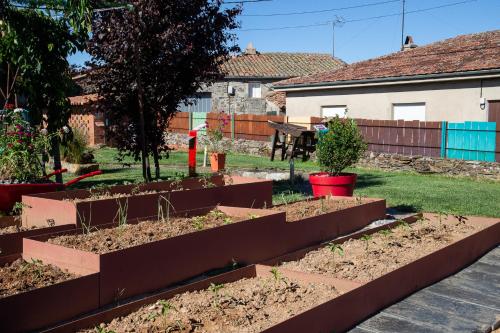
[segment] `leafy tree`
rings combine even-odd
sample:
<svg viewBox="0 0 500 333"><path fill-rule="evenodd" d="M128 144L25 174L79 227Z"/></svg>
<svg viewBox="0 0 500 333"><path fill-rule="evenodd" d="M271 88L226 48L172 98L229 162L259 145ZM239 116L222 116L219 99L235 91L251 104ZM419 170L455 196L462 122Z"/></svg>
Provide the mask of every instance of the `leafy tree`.
<svg viewBox="0 0 500 333"><path fill-rule="evenodd" d="M92 65L99 68L92 73L101 98L98 107L105 111L109 122L108 134L120 150L119 159L127 155L142 161L144 181L152 180L148 156L153 155L156 179L160 177L159 160L166 150L165 131L179 104L185 102L199 90L204 83L211 83L221 77L220 66L237 47L229 46L235 37L230 31L237 27L236 16L240 13L240 8L222 9L222 0L135 0L121 10L101 12L96 14L89 49L93 58Z"/></svg>
<svg viewBox="0 0 500 333"><path fill-rule="evenodd" d="M69 104L66 97L72 86L67 57L78 50L83 50L91 27L92 4L87 0L20 0L14 1L0 0L0 86L0 91L3 102L2 108L8 103L21 104L30 111L30 120L32 124L40 125L45 117L49 132L53 133L66 124L69 116ZM52 151L54 156L55 168L60 168L58 136L53 136ZM62 177L58 176L58 181L62 181ZM23 97L20 102L18 97Z"/></svg>

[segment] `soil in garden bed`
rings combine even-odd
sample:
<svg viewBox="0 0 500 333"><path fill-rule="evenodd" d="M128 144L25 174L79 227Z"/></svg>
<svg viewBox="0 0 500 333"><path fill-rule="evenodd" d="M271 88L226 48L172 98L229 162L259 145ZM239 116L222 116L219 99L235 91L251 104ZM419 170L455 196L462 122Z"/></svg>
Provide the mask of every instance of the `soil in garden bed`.
<svg viewBox="0 0 500 333"><path fill-rule="evenodd" d="M351 200L334 199L333 197L327 197L323 199L313 200L307 200L290 203L277 206L271 209L282 212L286 212L288 222L294 222L306 218L328 213L360 205L364 203L362 198Z"/></svg>
<svg viewBox="0 0 500 333"><path fill-rule="evenodd" d="M19 232L32 230L42 228L38 226L34 226L28 227L14 225L14 226L3 227L2 229L0 226L0 235L12 234L15 233Z"/></svg>
<svg viewBox="0 0 500 333"><path fill-rule="evenodd" d="M334 287L319 283L306 283L293 280L281 276L278 269L275 277L259 277L242 279L235 282L217 285L213 284L206 290L184 293L167 300L162 300L150 305L145 306L128 316L117 318L108 324L100 324L100 328L108 332L207 332L259 332L329 300L340 294ZM95 330L88 330L84 332L95 332Z"/></svg>
<svg viewBox="0 0 500 333"><path fill-rule="evenodd" d="M177 236L221 226L249 219L256 218L256 216L240 217L229 216L219 210L215 209L205 215L190 217L176 217L167 219L151 221L147 221L136 224L126 224L113 228L97 230L92 232L73 235L67 235L59 236L49 239L48 242L54 244L100 254L106 253Z"/></svg>
<svg viewBox="0 0 500 333"><path fill-rule="evenodd" d="M91 192L89 196L85 198L64 199L63 201L67 201L75 203L82 202L87 202L99 200L112 199L124 198L139 195L143 195L161 193L176 192L174 191L190 190L183 188L181 180L177 182L172 182L171 189L167 189L147 190L141 191L138 187L132 190L128 193L112 193L108 191L99 190L93 193ZM210 188L217 186L209 180L201 178L200 181L202 188Z"/></svg>
<svg viewBox="0 0 500 333"><path fill-rule="evenodd" d="M351 239L338 246L331 244L317 250L309 252L305 257L299 260L283 263L282 267L292 270L318 273L337 278L363 282L370 281L444 247L455 241L462 239L480 230L482 226L473 224L454 217L447 218L437 217L431 220L423 219L411 225L403 223L389 231L381 231L370 236L366 235L359 239Z"/></svg>
<svg viewBox="0 0 500 333"><path fill-rule="evenodd" d="M66 281L77 277L75 274L71 274L51 265L44 265L40 260L35 260L30 262L19 259L0 268L0 299L9 296Z"/></svg>

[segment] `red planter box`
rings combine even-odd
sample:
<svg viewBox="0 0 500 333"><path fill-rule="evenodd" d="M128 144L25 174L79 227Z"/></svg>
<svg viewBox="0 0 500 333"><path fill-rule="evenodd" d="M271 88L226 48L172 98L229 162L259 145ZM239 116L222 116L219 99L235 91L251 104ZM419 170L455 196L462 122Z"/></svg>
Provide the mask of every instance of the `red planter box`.
<svg viewBox="0 0 500 333"><path fill-rule="evenodd" d="M0 298L0 331L5 333L10 332L18 332L33 331L94 310L99 307L99 281L98 274L91 274L45 287L2 298Z"/></svg>
<svg viewBox="0 0 500 333"><path fill-rule="evenodd" d="M116 220L117 212L120 207L128 206L128 219L142 219L154 216L158 213L158 205L161 197L167 198L178 212L201 207L215 206L219 204L231 206L259 208L272 205L272 181L241 177L232 177L230 181L226 178L227 185L223 186L223 179L217 175L211 182L219 186L203 188L204 183L197 178L184 180L181 191L170 191L178 186L170 182L152 183L140 186L139 191L156 190L166 191L158 193L134 195L130 194L137 185L131 185L112 187L109 193L126 193L132 195L128 197L105 199L74 203L66 200L88 198L92 193L86 190L58 192L29 196L23 196L23 202L26 206L23 210L23 226L40 226L70 224L81 226L81 222L95 226L112 223Z"/></svg>
<svg viewBox="0 0 500 333"><path fill-rule="evenodd" d="M23 248L23 256L26 260L37 259L77 274L87 274L99 272L100 284L100 304L103 305L135 295L159 289L210 270L231 265L233 261L248 263L259 261L270 253L283 253L283 244L271 241L271 235L277 234L285 223L285 214L272 211L221 206L217 207L228 215L246 217L250 214L259 215L257 218L153 242L104 254L97 254L43 242L51 236L46 235L32 239L24 239Z"/></svg>
<svg viewBox="0 0 500 333"><path fill-rule="evenodd" d="M322 215L317 217L295 222L286 223L285 214L273 211L255 210L259 218L180 236L101 255L72 249L43 242L52 235L46 235L23 241L23 258L28 259L35 258L79 274L96 272L100 272L101 305L113 302L117 299L155 290L216 268L220 268L229 265L234 261L245 264L257 263L340 235L365 226L372 221L385 217L385 200L374 200L362 205ZM238 214L247 214L254 211L245 208L221 207L225 211Z"/></svg>
<svg viewBox="0 0 500 333"><path fill-rule="evenodd" d="M348 330L371 315L418 290L434 283L458 271L476 260L491 249L500 244L500 221L494 219L469 217L469 222L484 224L486 228L478 232L393 271L365 284L313 274L279 269L283 275L306 281L331 284L344 293L326 302L263 331L267 333L322 332L342 332ZM152 295L147 295L142 298L111 308L106 308L96 313L91 313L47 330L47 332L72 332L80 329L92 327L102 322L108 322L117 317L127 315L145 305L153 303L160 299L167 299L184 292L206 289L213 283L217 284L233 282L239 279L267 275L272 266L253 265L236 270ZM299 259L304 255L305 251L300 251L287 255L287 260ZM355 237L360 237L368 232L359 232ZM373 231L382 229L378 228Z"/></svg>

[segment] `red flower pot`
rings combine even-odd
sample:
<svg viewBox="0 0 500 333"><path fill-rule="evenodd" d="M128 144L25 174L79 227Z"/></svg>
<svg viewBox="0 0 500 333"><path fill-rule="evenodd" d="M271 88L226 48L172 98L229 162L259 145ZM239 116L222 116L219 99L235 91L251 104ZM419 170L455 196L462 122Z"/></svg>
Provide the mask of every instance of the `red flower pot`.
<svg viewBox="0 0 500 333"><path fill-rule="evenodd" d="M224 153L211 153L210 158L211 169L213 172L217 172L222 170L225 168L225 164L226 154Z"/></svg>
<svg viewBox="0 0 500 333"><path fill-rule="evenodd" d="M51 183L27 184L0 184L0 211L6 212L10 212L13 208L16 202L21 202L22 195L28 195L42 193L51 192L59 190L64 189L64 184L55 183L49 182Z"/></svg>
<svg viewBox="0 0 500 333"><path fill-rule="evenodd" d="M314 197L319 197L328 195L339 196L352 196L357 177L357 174L349 173L343 173L338 176L331 176L329 173L323 172L319 173L309 174L309 181L312 186L313 193Z"/></svg>

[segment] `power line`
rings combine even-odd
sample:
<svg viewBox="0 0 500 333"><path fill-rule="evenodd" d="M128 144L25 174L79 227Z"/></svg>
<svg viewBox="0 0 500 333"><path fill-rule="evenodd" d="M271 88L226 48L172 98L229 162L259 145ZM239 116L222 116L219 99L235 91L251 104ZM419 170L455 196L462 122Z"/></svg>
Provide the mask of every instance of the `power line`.
<svg viewBox="0 0 500 333"><path fill-rule="evenodd" d="M295 15L312 14L330 12L352 9L367 7L380 5L390 3L398 2L401 0L389 0L387 1L377 2L360 5L356 5L352 6L342 7L327 9L309 11L293 12L280 13L258 14L245 14L240 16L251 17L261 17L284 16Z"/></svg>
<svg viewBox="0 0 500 333"><path fill-rule="evenodd" d="M226 4L235 4L250 3L267 2L274 1L272 0L243 0L241 1L228 1L223 3Z"/></svg>
<svg viewBox="0 0 500 333"><path fill-rule="evenodd" d="M247 31L264 31L279 30L294 29L315 27L322 26L326 26L332 24L331 20L323 22L313 24L303 25L289 26L266 28L261 28L239 29L236 30L244 32ZM406 11L404 14L410 14L422 12L448 7L469 3L475 2L479 0L466 0L463 1L452 3L431 7L415 10L410 11ZM346 20L345 23L350 23L384 18L398 16L404 13L400 12L398 13L389 14L356 19Z"/></svg>

